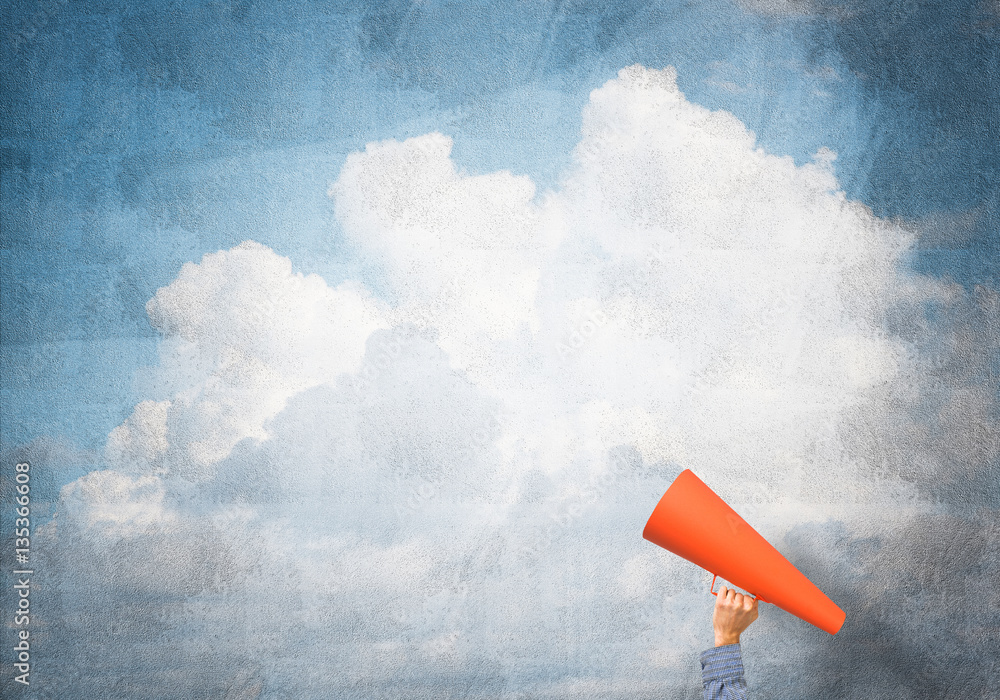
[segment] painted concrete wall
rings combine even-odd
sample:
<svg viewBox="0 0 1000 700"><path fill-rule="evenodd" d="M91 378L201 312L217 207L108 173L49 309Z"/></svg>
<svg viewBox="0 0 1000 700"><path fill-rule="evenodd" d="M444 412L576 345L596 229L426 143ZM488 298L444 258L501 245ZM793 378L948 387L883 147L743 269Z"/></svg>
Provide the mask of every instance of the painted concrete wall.
<svg viewBox="0 0 1000 700"><path fill-rule="evenodd" d="M991 698L1000 641L997 378L997 8L987 3L943 6L752 2L738 4L429 4L313 5L8 2L3 59L2 295L3 697L18 698L700 698L699 652L712 644L709 574L640 538L646 518L675 475L690 467L847 612L835 638L767 604L742 641L753 698ZM29 671L16 667L20 631L30 632Z"/></svg>

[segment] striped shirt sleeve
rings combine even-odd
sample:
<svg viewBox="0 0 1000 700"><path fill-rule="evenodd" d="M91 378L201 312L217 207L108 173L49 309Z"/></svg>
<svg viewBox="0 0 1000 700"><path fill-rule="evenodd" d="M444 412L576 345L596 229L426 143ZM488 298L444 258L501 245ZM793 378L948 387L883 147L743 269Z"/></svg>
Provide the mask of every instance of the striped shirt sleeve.
<svg viewBox="0 0 1000 700"><path fill-rule="evenodd" d="M705 700L747 700L748 696L739 644L733 644L714 648L704 651L701 655L704 695Z"/></svg>

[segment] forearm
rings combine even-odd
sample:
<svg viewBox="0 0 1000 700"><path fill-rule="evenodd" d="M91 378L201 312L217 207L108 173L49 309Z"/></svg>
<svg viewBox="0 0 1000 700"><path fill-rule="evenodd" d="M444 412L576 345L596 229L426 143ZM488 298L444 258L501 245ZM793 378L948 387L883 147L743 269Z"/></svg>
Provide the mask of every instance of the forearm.
<svg viewBox="0 0 1000 700"><path fill-rule="evenodd" d="M722 646L718 646L701 653L701 660L703 676L704 700L747 700L748 697L739 643Z"/></svg>

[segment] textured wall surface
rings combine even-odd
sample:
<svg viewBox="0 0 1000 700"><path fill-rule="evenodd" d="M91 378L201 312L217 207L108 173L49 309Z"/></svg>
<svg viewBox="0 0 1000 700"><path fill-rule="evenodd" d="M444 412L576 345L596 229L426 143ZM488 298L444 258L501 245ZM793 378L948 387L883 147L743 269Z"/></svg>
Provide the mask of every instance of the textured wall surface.
<svg viewBox="0 0 1000 700"><path fill-rule="evenodd" d="M998 421L1000 208L1000 4L985 1L943 3L805 0L675 3L303 3L5 1L2 51L0 526L2 533L0 692L6 698L700 698L699 652L711 645L709 574L640 538L647 516L679 470L690 467L847 612L842 632L833 637L767 604L742 641L753 698L994 698L1000 685L1000 425ZM22 631L30 631L30 673L15 666ZM16 464L30 464L30 491L18 490ZM27 539L15 528L16 506L29 508Z"/></svg>

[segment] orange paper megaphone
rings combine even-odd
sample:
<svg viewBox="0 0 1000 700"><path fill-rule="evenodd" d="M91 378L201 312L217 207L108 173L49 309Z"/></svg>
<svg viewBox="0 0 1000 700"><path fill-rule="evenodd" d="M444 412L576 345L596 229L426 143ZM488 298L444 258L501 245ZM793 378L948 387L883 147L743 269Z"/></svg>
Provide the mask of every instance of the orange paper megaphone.
<svg viewBox="0 0 1000 700"><path fill-rule="evenodd" d="M831 634L837 634L845 619L845 613L759 534L690 470L683 470L660 500L644 528L643 537L753 594L760 600L773 604Z"/></svg>

